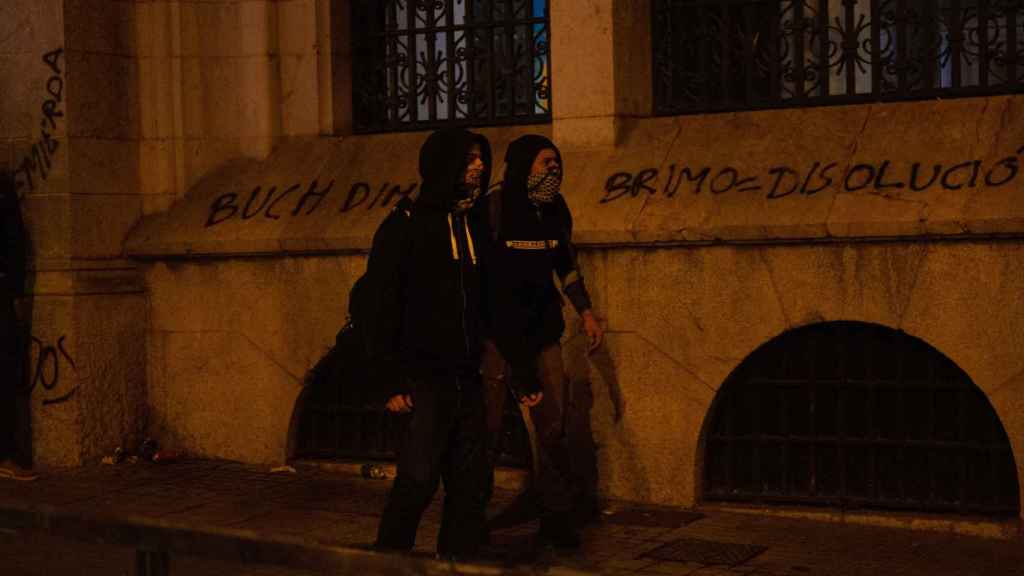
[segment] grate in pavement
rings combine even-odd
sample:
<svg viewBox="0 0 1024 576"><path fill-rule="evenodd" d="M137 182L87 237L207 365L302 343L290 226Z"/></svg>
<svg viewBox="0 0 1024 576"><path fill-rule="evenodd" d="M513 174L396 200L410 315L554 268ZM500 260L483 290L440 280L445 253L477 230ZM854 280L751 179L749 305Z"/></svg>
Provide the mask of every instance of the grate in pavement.
<svg viewBox="0 0 1024 576"><path fill-rule="evenodd" d="M668 542L642 554L639 558L679 562L690 562L708 565L726 565L735 566L747 561L767 550L765 546L719 542L690 538L683 538Z"/></svg>
<svg viewBox="0 0 1024 576"><path fill-rule="evenodd" d="M525 530L520 528L491 533L489 543L480 551L482 559L486 561L496 562L509 566L535 563L538 559L538 554L542 548L537 545L536 536L536 522L528 524L530 528Z"/></svg>
<svg viewBox="0 0 1024 576"><path fill-rule="evenodd" d="M643 508L637 508L629 508L607 512L603 516L603 521L607 524L637 526L655 528L674 528L683 527L706 516L697 512L667 509Z"/></svg>

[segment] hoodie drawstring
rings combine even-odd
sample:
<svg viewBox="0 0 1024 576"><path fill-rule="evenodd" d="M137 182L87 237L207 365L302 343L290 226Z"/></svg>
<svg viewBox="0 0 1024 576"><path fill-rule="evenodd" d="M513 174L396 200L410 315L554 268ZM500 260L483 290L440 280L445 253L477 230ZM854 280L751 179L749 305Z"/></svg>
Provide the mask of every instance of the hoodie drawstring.
<svg viewBox="0 0 1024 576"><path fill-rule="evenodd" d="M455 260L459 260L459 251L456 239L454 234L454 230L452 220L452 215L450 212L447 216L448 225L449 225L451 247L453 259Z"/></svg>
<svg viewBox="0 0 1024 576"><path fill-rule="evenodd" d="M472 262L475 266L477 264L477 260L472 235L468 226L468 219L463 219L466 236L468 248Z"/></svg>
<svg viewBox="0 0 1024 576"><path fill-rule="evenodd" d="M454 260L459 260L460 256L457 240L454 233L454 227L451 213L449 213L447 219L449 227L452 256ZM468 249L472 264L477 265L477 260L474 243L468 225L468 220L464 218L463 221Z"/></svg>

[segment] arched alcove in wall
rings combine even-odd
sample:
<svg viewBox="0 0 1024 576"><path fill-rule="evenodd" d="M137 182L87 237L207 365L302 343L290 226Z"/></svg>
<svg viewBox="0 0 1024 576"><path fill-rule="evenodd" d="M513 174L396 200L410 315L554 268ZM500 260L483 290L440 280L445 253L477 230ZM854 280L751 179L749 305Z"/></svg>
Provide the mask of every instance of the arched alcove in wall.
<svg viewBox="0 0 1024 576"><path fill-rule="evenodd" d="M306 384L294 407L289 442L289 458L320 460L392 460L401 444L401 434L408 416L388 414L367 381L366 367L333 347L306 376Z"/></svg>
<svg viewBox="0 0 1024 576"><path fill-rule="evenodd" d="M717 393L705 426L702 490L704 500L805 504L834 507L1018 516L1020 508L1017 471L1009 439L988 398L953 361L922 340L890 328L859 322L827 322L790 330L759 347L736 368Z"/></svg>
<svg viewBox="0 0 1024 576"><path fill-rule="evenodd" d="M400 448L409 416L390 414L384 409L383 400L373 386L367 370L366 359L336 346L330 350L306 376L305 386L295 402L288 434L287 451L289 459L322 460L394 460ZM516 402L506 402L502 435L498 442L502 464L521 467L529 463L529 441Z"/></svg>

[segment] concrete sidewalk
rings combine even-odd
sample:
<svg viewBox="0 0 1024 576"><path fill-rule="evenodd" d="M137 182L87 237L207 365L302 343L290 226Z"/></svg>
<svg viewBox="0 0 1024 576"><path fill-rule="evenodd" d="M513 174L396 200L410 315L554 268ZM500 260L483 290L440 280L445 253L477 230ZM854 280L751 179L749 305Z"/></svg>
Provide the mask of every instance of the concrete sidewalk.
<svg viewBox="0 0 1024 576"><path fill-rule="evenodd" d="M184 460L166 464L136 463L89 467L45 475L36 482L0 481L0 564L0 574L45 574L62 570L59 557L86 545L95 547L72 558L80 570L65 573L87 574L86 563L98 574L131 573L131 550L170 550L171 574L200 574L207 570L193 556L216 563L209 573L257 574L372 573L568 573L791 576L798 575L1024 575L1024 542L1018 536L1007 539L982 538L941 532L887 528L753 514L710 508L693 511L636 507L611 503L600 521L585 529L582 549L568 553L535 546L532 525L495 533L483 563L457 566L432 560L440 514L439 497L425 515L414 555L379 555L369 551L390 482L301 465L294 474L223 461ZM508 502L514 492L498 489L494 509Z"/></svg>

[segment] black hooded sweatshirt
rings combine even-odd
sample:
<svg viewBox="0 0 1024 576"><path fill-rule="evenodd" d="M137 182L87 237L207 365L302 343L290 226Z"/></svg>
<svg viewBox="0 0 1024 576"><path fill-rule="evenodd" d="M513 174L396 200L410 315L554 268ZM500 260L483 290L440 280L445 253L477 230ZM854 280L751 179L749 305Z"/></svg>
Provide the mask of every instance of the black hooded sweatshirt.
<svg viewBox="0 0 1024 576"><path fill-rule="evenodd" d="M25 250L25 230L20 211L20 205L15 190L15 183L12 175L8 173L0 173L0 223L3 246L0 250L0 290L8 294L17 295L22 294L25 278L26 259Z"/></svg>
<svg viewBox="0 0 1024 576"><path fill-rule="evenodd" d="M485 168L481 180L481 190L486 190L490 179L491 151L486 137L453 127L432 133L420 149L419 168L422 180L420 195L411 207L406 203L397 209L408 209L408 219L389 218L384 225L400 226L399 241L381 244L371 255L369 272L388 279L379 284L375 318L368 339L372 358L378 374L377 385L385 397L407 392L407 378L432 378L477 373L482 333L480 314L482 310L480 269L485 255L489 233L485 218L478 216L479 210L458 213L454 206L466 193L462 185L469 150L473 144L479 144Z"/></svg>
<svg viewBox="0 0 1024 576"><path fill-rule="evenodd" d="M541 151L549 148L555 150L564 174L564 165L558 148L546 137L528 134L512 142L506 152L506 171L500 194L492 200L490 216L495 242L487 270L489 332L518 374L532 374L536 356L542 348L559 340L565 328L561 309L563 300L553 280L553 271L559 276L565 293L579 313L592 305L577 265L576 253L571 241L572 217L563 197L559 194L552 202L536 206L528 198L528 179L533 162ZM522 392L534 392L540 386L535 380L516 377Z"/></svg>

